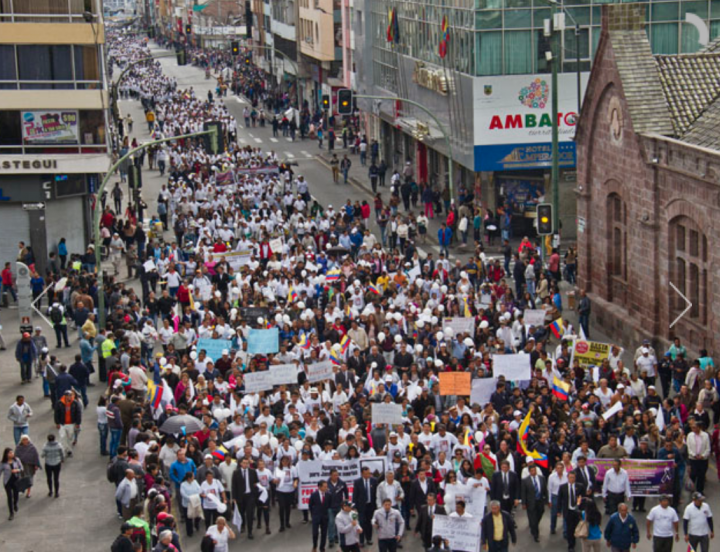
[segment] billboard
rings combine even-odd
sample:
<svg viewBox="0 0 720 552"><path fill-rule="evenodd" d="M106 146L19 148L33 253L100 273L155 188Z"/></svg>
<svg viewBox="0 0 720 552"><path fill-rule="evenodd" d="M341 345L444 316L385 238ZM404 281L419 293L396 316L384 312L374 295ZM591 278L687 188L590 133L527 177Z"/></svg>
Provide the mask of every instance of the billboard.
<svg viewBox="0 0 720 552"><path fill-rule="evenodd" d="M23 144L28 145L57 144L66 144L70 145L79 143L78 120L78 111L27 111L21 113L22 123L22 132Z"/></svg>
<svg viewBox="0 0 720 552"><path fill-rule="evenodd" d="M551 101L551 76L547 74L536 75L481 77L474 80L473 101L475 138L474 143L475 171L496 171L517 169L521 170L550 167L552 160L551 152L552 132ZM575 166L575 145L573 141L577 119L577 76L573 73L558 74L558 93L559 163L561 167ZM581 92L583 95L590 74L584 72L581 76Z"/></svg>

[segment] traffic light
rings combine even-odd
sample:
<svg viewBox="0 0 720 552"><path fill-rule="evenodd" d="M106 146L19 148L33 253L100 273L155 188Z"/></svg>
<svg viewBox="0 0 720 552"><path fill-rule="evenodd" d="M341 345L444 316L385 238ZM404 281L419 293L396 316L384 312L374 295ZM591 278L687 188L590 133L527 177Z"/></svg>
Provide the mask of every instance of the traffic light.
<svg viewBox="0 0 720 552"><path fill-rule="evenodd" d="M340 89L337 93L337 111L339 115L351 115L353 110L353 94L352 90L348 89Z"/></svg>
<svg viewBox="0 0 720 552"><path fill-rule="evenodd" d="M216 132L213 134L204 135L206 153L211 154L217 154L224 151L225 148L224 143L224 138L222 126L222 123L218 121L211 121L203 123L203 130L210 130L214 128Z"/></svg>
<svg viewBox="0 0 720 552"><path fill-rule="evenodd" d="M239 55L239 42L237 41L231 41L231 52L233 56L235 56Z"/></svg>
<svg viewBox="0 0 720 552"><path fill-rule="evenodd" d="M192 25L190 24L186 24L185 29L185 34L187 35L191 35L192 33Z"/></svg>
<svg viewBox="0 0 720 552"><path fill-rule="evenodd" d="M323 109L328 110L329 110L330 106L330 96L328 95L323 95L322 98L322 105Z"/></svg>
<svg viewBox="0 0 720 552"><path fill-rule="evenodd" d="M537 209L537 235L549 235L553 234L553 205L548 203L544 203L542 204L538 204Z"/></svg>

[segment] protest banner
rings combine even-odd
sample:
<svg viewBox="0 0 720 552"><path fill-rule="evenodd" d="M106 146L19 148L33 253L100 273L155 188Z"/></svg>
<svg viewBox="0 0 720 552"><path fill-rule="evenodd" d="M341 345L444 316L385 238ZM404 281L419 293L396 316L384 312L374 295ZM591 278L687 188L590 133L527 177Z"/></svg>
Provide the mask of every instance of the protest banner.
<svg viewBox="0 0 720 552"><path fill-rule="evenodd" d="M247 351L249 355L264 354L270 354L277 353L279 349L279 332L277 327L264 330L256 329L250 329L247 340Z"/></svg>
<svg viewBox="0 0 720 552"><path fill-rule="evenodd" d="M229 340L203 338L198 340L197 345L197 351L205 350L208 358L215 362L222 356L222 351L226 350L230 351L232 347L232 342Z"/></svg>
<svg viewBox="0 0 720 552"><path fill-rule="evenodd" d="M573 366L576 359L579 363L580 367L586 369L591 366L599 366L603 361L609 357L611 345L604 343L578 339L573 344L571 355L570 366Z"/></svg>
<svg viewBox="0 0 720 552"><path fill-rule="evenodd" d="M472 515L481 518L484 514L487 498L487 491L483 486L479 485L475 487L475 481L472 477L466 484L459 484L454 487L452 492L445 501L446 503L450 502L454 503L460 500L464 501L466 505L466 511Z"/></svg>
<svg viewBox="0 0 720 552"><path fill-rule="evenodd" d="M227 252L222 254L221 256L233 270L238 270L242 267L250 263L252 254L252 251L248 250L241 250L243 251Z"/></svg>
<svg viewBox="0 0 720 552"><path fill-rule="evenodd" d="M440 535L444 540L448 540L449 548L454 552L479 552L481 539L481 524L477 518L453 518L448 515L436 515L433 522L433 536Z"/></svg>
<svg viewBox="0 0 720 552"><path fill-rule="evenodd" d="M441 372L439 375L439 381L440 395L458 395L465 396L471 394L471 380L472 374L468 372Z"/></svg>
<svg viewBox="0 0 720 552"><path fill-rule="evenodd" d="M493 355L493 377L505 376L506 381L526 381L532 379L531 372L530 355L522 353L518 354L500 355Z"/></svg>
<svg viewBox="0 0 720 552"><path fill-rule="evenodd" d="M674 460L651 460L626 458L621 460L621 467L627 471L632 495L636 497L656 497L664 494L673 495ZM597 472L597 478L598 488L601 488L604 480L605 473L613 469L613 459L596 459L588 459L588 465L596 466Z"/></svg>
<svg viewBox="0 0 720 552"><path fill-rule="evenodd" d="M322 480L329 480L331 469L337 469L340 477L346 484L348 488L349 500L352 500L353 492L354 480L360 477L360 461L359 460L341 460L337 461L331 460L322 461L316 460L305 462L298 462L297 466L299 482L299 498L298 509L303 510L308 510L310 497L317 488L317 484Z"/></svg>
<svg viewBox="0 0 720 552"><path fill-rule="evenodd" d="M497 385L497 378L481 378L472 380L472 384L470 404L474 404L476 403L483 407L489 402L493 392L495 392Z"/></svg>
<svg viewBox="0 0 720 552"><path fill-rule="evenodd" d="M313 383L329 379L333 379L333 363L330 361L322 361L307 366L307 377L309 382Z"/></svg>
<svg viewBox="0 0 720 552"><path fill-rule="evenodd" d="M524 322L526 326L533 326L535 327L544 326L545 324L546 311L541 309L528 309L523 312L523 316Z"/></svg>
<svg viewBox="0 0 720 552"><path fill-rule="evenodd" d="M282 238L276 238L269 241L269 245L272 252L278 255L282 254L283 246L283 242Z"/></svg>
<svg viewBox="0 0 720 552"><path fill-rule="evenodd" d="M273 374L271 371L267 370L268 371L250 372L243 374L244 386L244 391L246 394L255 393L272 389L274 385Z"/></svg>
<svg viewBox="0 0 720 552"><path fill-rule="evenodd" d="M272 365L269 369L272 374L274 385L281 385L298 384L298 374L297 367L293 364L283 364L281 365Z"/></svg>
<svg viewBox="0 0 720 552"><path fill-rule="evenodd" d="M452 318L443 318L443 328L450 327L454 331L454 335L458 335L462 333L468 333L473 336L475 332L475 321L474 317L452 317Z"/></svg>
<svg viewBox="0 0 720 552"><path fill-rule="evenodd" d="M372 424L402 424L402 405L393 403L372 403Z"/></svg>

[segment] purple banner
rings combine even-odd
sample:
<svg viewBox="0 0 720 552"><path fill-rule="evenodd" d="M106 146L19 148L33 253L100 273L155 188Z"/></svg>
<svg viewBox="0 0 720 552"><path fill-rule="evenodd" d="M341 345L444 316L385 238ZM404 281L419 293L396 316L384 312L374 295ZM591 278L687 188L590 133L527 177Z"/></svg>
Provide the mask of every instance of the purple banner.
<svg viewBox="0 0 720 552"><path fill-rule="evenodd" d="M673 495L674 460L645 460L628 458L622 460L621 467L627 471L633 496L644 497L660 496L664 494ZM588 465L593 465L597 470L597 482L600 487L603 482L605 473L613 469L613 459L588 459Z"/></svg>

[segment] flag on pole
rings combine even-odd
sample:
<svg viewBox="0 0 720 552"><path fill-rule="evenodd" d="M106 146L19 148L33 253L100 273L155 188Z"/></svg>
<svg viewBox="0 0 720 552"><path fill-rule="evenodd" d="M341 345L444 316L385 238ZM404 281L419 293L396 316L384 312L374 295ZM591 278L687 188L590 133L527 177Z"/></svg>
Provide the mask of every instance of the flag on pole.
<svg viewBox="0 0 720 552"><path fill-rule="evenodd" d="M567 401L569 396L570 385L566 383L560 379L556 376L554 376L553 379L552 389L553 395L557 397L558 399Z"/></svg>
<svg viewBox="0 0 720 552"><path fill-rule="evenodd" d="M449 39L449 26L447 20L447 16L443 16L441 27L439 50L438 52L440 57L444 59L446 57Z"/></svg>
<svg viewBox="0 0 720 552"><path fill-rule="evenodd" d="M536 450L530 451L527 447L527 440L529 432L529 426L532 410L529 410L518 430L518 442L517 444L518 452L527 457L531 457L538 466L547 469L549 464L548 457Z"/></svg>
<svg viewBox="0 0 720 552"><path fill-rule="evenodd" d="M555 337L559 339L564 335L565 329L564 324L561 318L558 318L549 325L551 331Z"/></svg>

